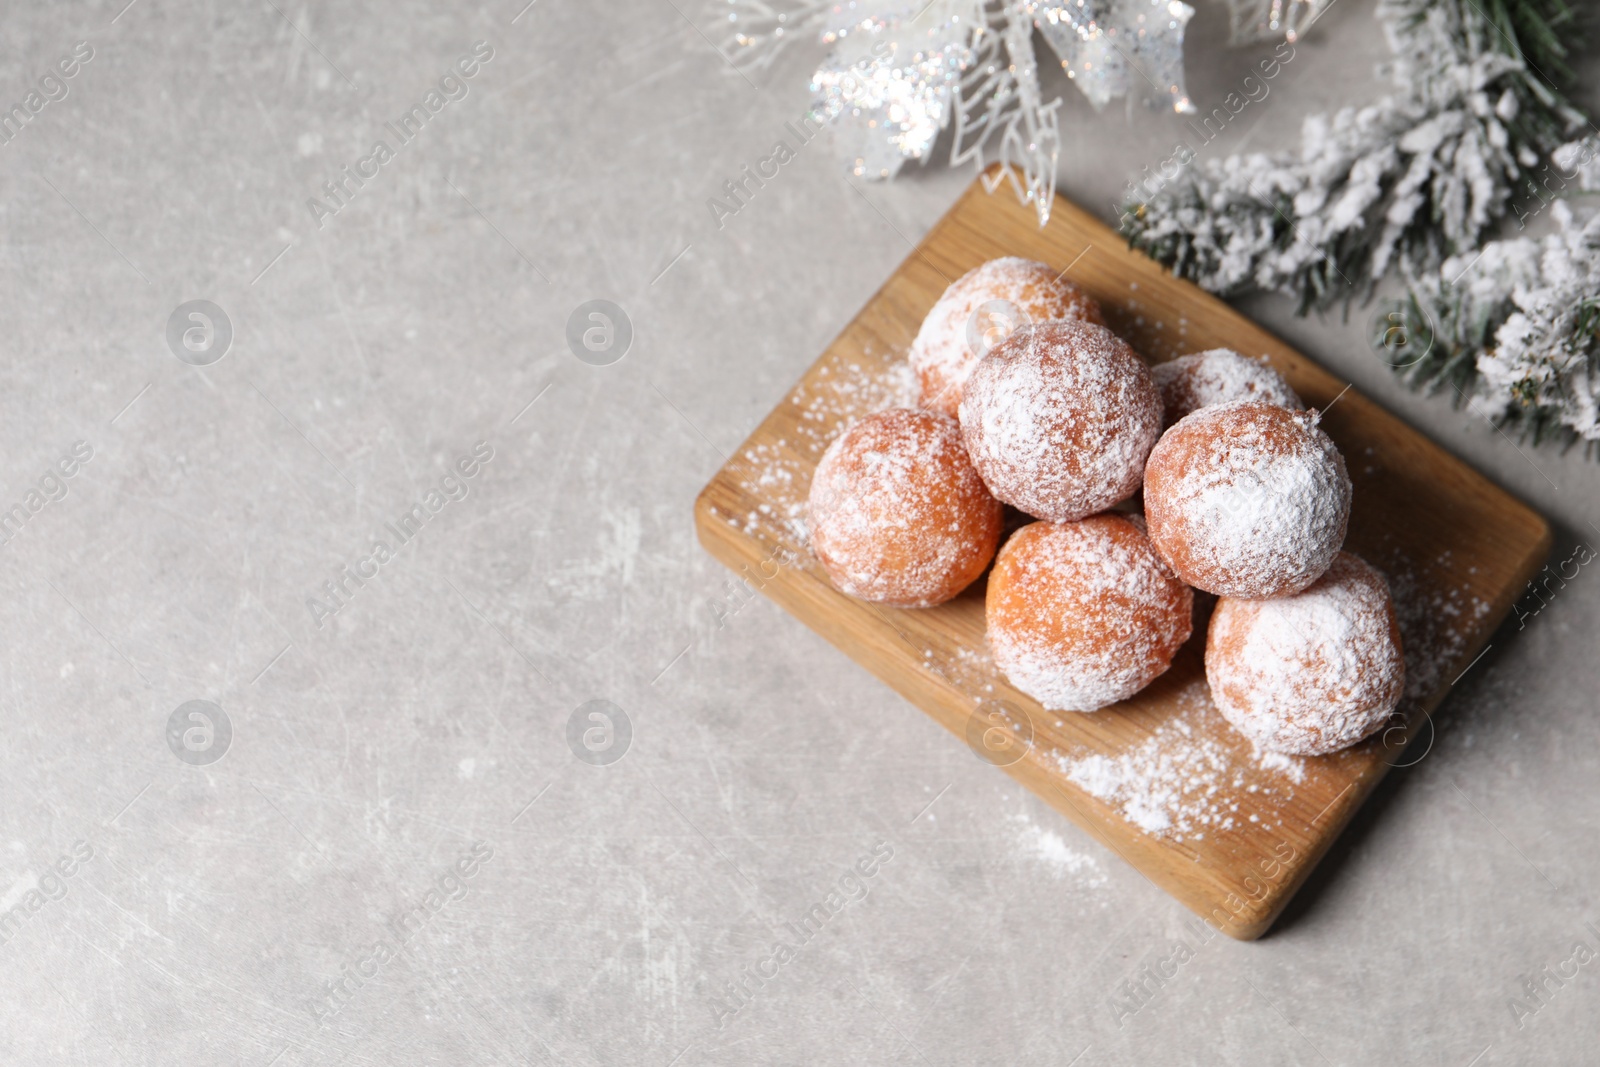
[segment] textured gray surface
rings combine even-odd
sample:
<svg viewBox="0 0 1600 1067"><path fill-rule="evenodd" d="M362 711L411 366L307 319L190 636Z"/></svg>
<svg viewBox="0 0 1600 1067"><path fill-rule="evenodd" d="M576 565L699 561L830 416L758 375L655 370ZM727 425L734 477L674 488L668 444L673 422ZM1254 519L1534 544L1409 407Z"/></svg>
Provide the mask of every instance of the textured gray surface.
<svg viewBox="0 0 1600 1067"><path fill-rule="evenodd" d="M8 6L0 52L0 97L17 97L81 39L95 55L0 157L3 260L0 504L54 495L1 549L0 901L13 915L0 948L0 1061L7 1064L1016 1063L1574 1063L1592 1060L1597 964L1585 965L1518 1026L1522 978L1598 943L1594 688L1600 580L1586 568L1537 616L1505 628L1452 694L1436 745L1375 802L1275 933L1259 943L1205 942L1133 1017L1118 1017L1109 998L1186 934L1183 909L765 600L736 600L690 529L692 495L970 180L938 167L858 192L818 138L719 231L704 203L807 105L799 59L758 90L728 73L666 0L491 5L140 1ZM1596 532L1598 468L1548 450L1523 454L1482 422L1399 388L1362 345L1360 319L1295 320L1282 300L1259 298L1245 310L1542 509L1556 523L1558 559ZM1373 97L1381 40L1364 0L1344 0L1218 150L1288 144L1306 113ZM1169 154L1177 121L1142 111L1095 114L1068 94L1062 191L1103 212L1127 176ZM495 56L320 229L304 204L481 39ZM441 484L452 498L320 628L305 604L416 502ZM588 367L566 351L567 315L593 297L621 303L637 333L620 363ZM224 307L236 333L224 359L200 369L174 359L163 334L175 306L200 297ZM626 757L605 767L578 762L564 740L572 711L593 698L624 708L634 732ZM1220 48L1221 9L1203 3L1189 44L1190 92L1206 106L1235 85L1250 57ZM191 699L216 702L233 727L226 756L206 765L179 760L164 734L170 714ZM866 891L793 955L767 965L774 942L882 841ZM743 1010L723 1012L726 982L780 963ZM479 441L494 452L472 479L442 482ZM48 477L79 440L94 453L69 480Z"/></svg>

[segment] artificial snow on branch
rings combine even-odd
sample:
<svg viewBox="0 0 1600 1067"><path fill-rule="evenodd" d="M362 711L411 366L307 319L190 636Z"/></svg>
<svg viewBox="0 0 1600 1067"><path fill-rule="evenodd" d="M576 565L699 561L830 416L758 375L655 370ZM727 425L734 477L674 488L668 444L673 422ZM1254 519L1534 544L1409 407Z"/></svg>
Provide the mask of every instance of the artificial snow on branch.
<svg viewBox="0 0 1600 1067"><path fill-rule="evenodd" d="M1377 11L1394 54L1389 69L1397 90L1375 104L1306 119L1299 153L1288 157L1256 154L1201 161L1192 172L1141 201L1127 203L1122 225L1133 244L1209 290L1230 296L1257 288L1292 293L1303 311L1367 297L1373 282L1396 265L1409 276L1433 271L1447 256L1476 248L1490 227L1508 214L1513 190L1538 181L1553 151L1584 119L1513 52L1494 17L1508 5L1462 0L1383 0ZM1545 0L1515 6L1554 6Z"/></svg>
<svg viewBox="0 0 1600 1067"><path fill-rule="evenodd" d="M1306 119L1298 155L1247 155L1206 161L1175 181L1144 181L1145 197L1126 203L1123 224L1130 242L1211 291L1230 296L1259 288L1293 295L1302 312L1367 298L1378 280L1393 269L1407 285L1408 297L1378 324L1377 349L1390 352L1390 335L1408 338L1395 369L1420 388L1452 390L1456 402L1538 441L1553 438L1600 455L1600 220L1578 221L1559 197L1600 189L1600 138L1567 140L1589 124L1550 78L1571 79L1564 62L1575 18L1564 0L1381 0L1377 12L1394 55L1387 67L1396 89L1374 105ZM1543 239L1484 240L1498 227L1524 227L1551 203L1556 232Z"/></svg>
<svg viewBox="0 0 1600 1067"><path fill-rule="evenodd" d="M1489 242L1474 253L1448 258L1434 274L1413 281L1407 298L1390 316L1408 340L1401 350L1422 353L1397 364L1398 371L1433 389L1449 386L1457 400L1495 423L1513 427L1536 443L1549 439L1582 446L1592 455L1600 451L1600 214L1581 222L1563 200L1554 202L1551 212L1556 231L1539 240L1517 238Z"/></svg>

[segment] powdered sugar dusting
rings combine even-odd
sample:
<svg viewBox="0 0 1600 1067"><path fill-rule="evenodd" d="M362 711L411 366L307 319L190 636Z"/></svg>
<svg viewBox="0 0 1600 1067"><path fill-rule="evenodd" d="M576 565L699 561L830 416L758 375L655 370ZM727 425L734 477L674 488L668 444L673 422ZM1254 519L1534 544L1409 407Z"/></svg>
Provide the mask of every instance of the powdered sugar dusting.
<svg viewBox="0 0 1600 1067"><path fill-rule="evenodd" d="M1216 704L1229 722L1264 750L1315 755L1342 749L1373 733L1395 708L1404 688L1404 662L1394 639L1394 617L1383 577L1358 558L1342 552L1322 579L1300 594L1264 601L1220 601L1213 618L1207 644L1206 669Z"/></svg>
<svg viewBox="0 0 1600 1067"><path fill-rule="evenodd" d="M1263 768L1283 773L1289 780L1297 784L1303 783L1305 775L1305 765L1303 759L1287 754L1258 749L1254 753L1259 766Z"/></svg>
<svg viewBox="0 0 1600 1067"><path fill-rule="evenodd" d="M1218 740L1220 723L1203 721L1216 714L1202 681L1198 679L1180 692L1176 713L1160 723L1142 743L1116 754L1091 753L1076 755L1053 749L1046 757L1075 785L1108 805L1145 833L1172 840L1202 841L1209 834L1234 830L1252 820L1239 814L1242 795L1293 797L1293 786L1304 780L1304 762L1291 757L1261 756L1240 761L1237 750Z"/></svg>
<svg viewBox="0 0 1600 1067"><path fill-rule="evenodd" d="M1166 570L1135 523L1117 515L1102 515L1071 524L1035 523L1016 532L1003 548L990 578L988 637L995 661L1013 684L1051 710L1092 711L1132 696L1168 668L1173 656L1191 632L1192 594Z"/></svg>
<svg viewBox="0 0 1600 1067"><path fill-rule="evenodd" d="M1263 360L1250 359L1230 349L1216 348L1152 366L1152 376L1162 395L1165 409L1165 425L1170 426L1194 411L1210 406L1240 400L1253 400L1299 410L1305 405L1277 371Z"/></svg>
<svg viewBox="0 0 1600 1067"><path fill-rule="evenodd" d="M1141 358L1110 330L1087 323L1051 323L1020 328L979 363L968 380L960 407L961 428L974 465L995 496L1029 514L1061 523L1094 514L1132 495L1140 485L1146 459L1160 432L1160 397Z"/></svg>
<svg viewBox="0 0 1600 1067"><path fill-rule="evenodd" d="M921 380L921 404L955 415L965 381L983 353L973 351L968 333L974 314L987 302L1002 302L1022 320L1008 324L1013 329L1023 324L1073 318L1104 323L1097 302L1070 283L1060 280L1047 264L1017 257L1005 257L985 262L950 285L925 318L909 353L910 364ZM1004 323L989 323L985 339L991 348L1005 338L992 330Z"/></svg>
<svg viewBox="0 0 1600 1067"><path fill-rule="evenodd" d="M1288 412L1277 406L1248 401L1237 401L1202 409L1181 420L1158 442L1146 471L1146 512L1153 542L1170 565L1192 585L1220 595L1251 598L1281 595L1303 589L1324 572L1344 540L1352 487L1339 450L1318 426L1315 413Z"/></svg>
<svg viewBox="0 0 1600 1067"><path fill-rule="evenodd" d="M1016 844L1019 852L1043 865L1057 881L1071 878L1078 886L1095 887L1105 885L1108 879L1104 869L1091 855L1073 850L1060 835L1035 823L1025 814L1018 813L1010 819L1016 831Z"/></svg>
<svg viewBox="0 0 1600 1067"><path fill-rule="evenodd" d="M1423 700L1448 676L1444 673L1457 667L1466 647L1468 629L1491 613L1492 605L1459 585L1441 587L1425 583L1409 565L1390 570L1390 586L1403 639L1406 677L1405 696L1408 700ZM1436 559L1436 569L1444 573L1454 568L1451 554L1446 550Z"/></svg>

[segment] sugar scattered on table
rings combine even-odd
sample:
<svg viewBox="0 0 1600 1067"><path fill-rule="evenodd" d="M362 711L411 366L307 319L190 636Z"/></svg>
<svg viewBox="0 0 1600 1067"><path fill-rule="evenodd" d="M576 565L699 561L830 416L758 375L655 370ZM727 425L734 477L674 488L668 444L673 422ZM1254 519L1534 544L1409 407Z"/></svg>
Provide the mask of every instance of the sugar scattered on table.
<svg viewBox="0 0 1600 1067"><path fill-rule="evenodd" d="M1056 880L1064 880L1070 877L1079 887L1090 888L1106 885L1108 879L1105 869L1091 855L1072 849L1063 837L1053 831L1037 824L1025 812L1011 815L1010 820L1016 831L1016 848L1019 853L1042 864Z"/></svg>

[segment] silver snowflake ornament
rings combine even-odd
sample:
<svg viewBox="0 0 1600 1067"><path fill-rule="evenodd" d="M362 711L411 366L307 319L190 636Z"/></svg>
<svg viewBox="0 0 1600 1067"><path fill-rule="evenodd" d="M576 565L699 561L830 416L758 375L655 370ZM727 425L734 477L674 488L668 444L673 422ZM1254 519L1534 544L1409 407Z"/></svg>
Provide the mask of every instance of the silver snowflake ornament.
<svg viewBox="0 0 1600 1067"><path fill-rule="evenodd" d="M1098 109L1117 96L1153 98L1181 113L1194 110L1184 86L1182 46L1192 7L1175 0L809 0L714 0L709 9L722 34L720 50L739 71L763 71L794 41L808 37L832 48L811 79L815 114L832 125L852 174L869 179L892 178L908 160L927 160L941 132L955 120L951 164L971 161L981 173L995 161L1003 166L989 187L1009 178L1022 201L1033 204L1043 225L1051 210L1060 140L1057 117L1061 99L1043 99L1032 33L1037 25L1070 77Z"/></svg>
<svg viewBox="0 0 1600 1067"><path fill-rule="evenodd" d="M920 11L907 4L885 5L886 9L839 26L825 26L823 39L835 47L812 78L813 110L833 126L837 140L854 175L876 179L893 177L908 159L925 160L949 119L952 98L974 53L970 44L979 7L973 0L919 0Z"/></svg>

